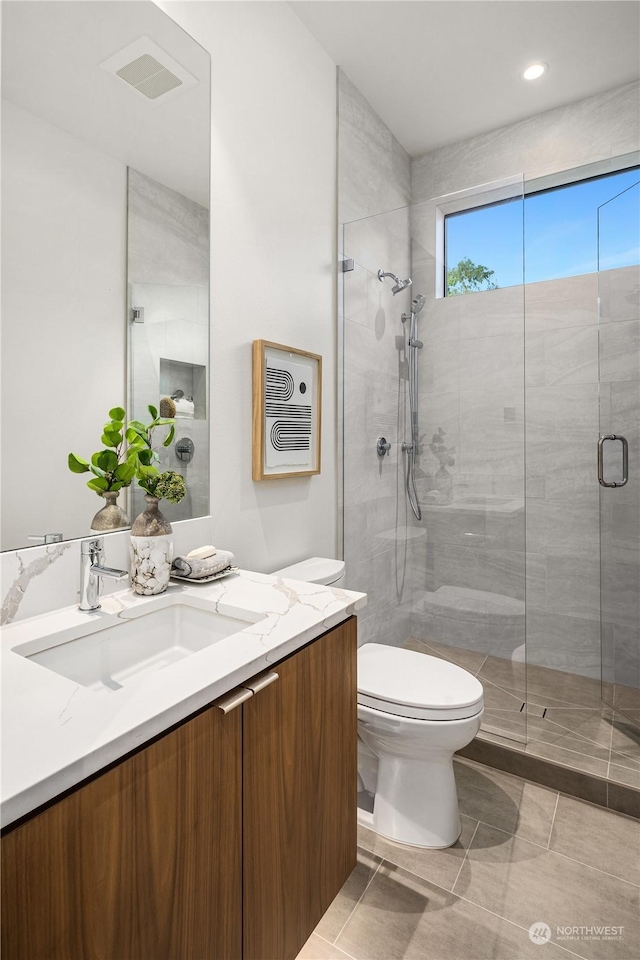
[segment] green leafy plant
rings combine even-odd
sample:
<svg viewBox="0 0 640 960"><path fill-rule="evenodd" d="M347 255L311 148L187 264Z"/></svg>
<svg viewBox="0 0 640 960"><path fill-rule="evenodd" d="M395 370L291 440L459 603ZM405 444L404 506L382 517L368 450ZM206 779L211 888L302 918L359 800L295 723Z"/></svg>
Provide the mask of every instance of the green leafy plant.
<svg viewBox="0 0 640 960"><path fill-rule="evenodd" d="M126 415L124 408L114 407L109 412L109 422L105 424L101 438L104 447L92 455L89 461L73 453L68 455L68 465L71 472L79 474L89 472L94 475L87 483L88 487L100 495L106 492L115 492L130 485L136 476L143 487L142 480L155 478L159 473L153 463L159 461L159 457L152 447L152 433L157 427L169 425L170 429L162 444L167 447L172 442L175 428L173 419L159 417L157 409L150 404L148 409L153 420L148 426L137 420L132 420L125 427Z"/></svg>
<svg viewBox="0 0 640 960"><path fill-rule="evenodd" d="M104 447L92 455L90 462L73 453L68 454L68 467L74 473L80 474L90 472L94 476L87 482L87 486L99 495L105 492L115 492L130 485L136 474L136 459L126 447L124 434L125 410L120 407L114 407L109 412L109 422L105 424L101 438Z"/></svg>
<svg viewBox="0 0 640 960"><path fill-rule="evenodd" d="M470 258L463 258L456 266L447 270L447 295L450 296L485 290L497 289L498 285L493 279L495 272L483 265L474 263Z"/></svg>
<svg viewBox="0 0 640 960"><path fill-rule="evenodd" d="M153 446L153 432L157 427L169 425L170 429L162 445L169 446L173 439L175 431L175 419L160 417L156 408L150 405L148 409L153 421L147 425L135 420L130 421L126 433L126 437L129 443L129 450L133 450L137 459L136 477L139 485L146 493L159 499L166 499L172 503L179 503L186 494L186 482L182 475L170 470L160 473L155 465L160 459Z"/></svg>
<svg viewBox="0 0 640 960"><path fill-rule="evenodd" d="M125 436L129 445L128 450L136 459L136 469L135 474L138 479L139 485L146 489L146 485L160 474L155 464L161 460L153 446L153 432L160 426L170 426L169 432L161 444L167 448L172 442L175 431L175 419L160 417L156 407L149 405L148 410L152 418L151 423L145 424L138 420L131 420L128 424Z"/></svg>

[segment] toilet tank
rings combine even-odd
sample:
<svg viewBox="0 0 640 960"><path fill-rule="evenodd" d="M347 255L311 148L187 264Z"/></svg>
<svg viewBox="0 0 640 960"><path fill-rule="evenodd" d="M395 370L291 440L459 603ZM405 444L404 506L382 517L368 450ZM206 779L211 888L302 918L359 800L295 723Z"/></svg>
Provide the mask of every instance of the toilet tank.
<svg viewBox="0 0 640 960"><path fill-rule="evenodd" d="M273 571L271 575L285 578L326 585L339 586L343 583L345 575L345 564L343 560L339 560L319 557L312 557L278 570Z"/></svg>

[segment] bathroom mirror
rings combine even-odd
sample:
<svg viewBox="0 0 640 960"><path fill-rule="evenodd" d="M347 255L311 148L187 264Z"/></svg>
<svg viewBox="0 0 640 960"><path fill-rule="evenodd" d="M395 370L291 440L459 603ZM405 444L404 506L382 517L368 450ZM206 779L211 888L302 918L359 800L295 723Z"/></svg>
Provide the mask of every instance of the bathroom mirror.
<svg viewBox="0 0 640 960"><path fill-rule="evenodd" d="M66 462L70 451L86 459L102 448L101 434L111 408L124 406L128 418L150 422L147 406L172 397L178 416L174 441L161 452L162 469L173 469L186 476L188 493L180 505L162 504L169 520L208 514L208 400L210 55L152 2L35 2L2 2L2 485L1 550L12 550L53 539L89 536L92 519L105 502L85 485L89 475L73 475ZM142 507L142 490L134 493L135 481L117 500L132 520Z"/></svg>

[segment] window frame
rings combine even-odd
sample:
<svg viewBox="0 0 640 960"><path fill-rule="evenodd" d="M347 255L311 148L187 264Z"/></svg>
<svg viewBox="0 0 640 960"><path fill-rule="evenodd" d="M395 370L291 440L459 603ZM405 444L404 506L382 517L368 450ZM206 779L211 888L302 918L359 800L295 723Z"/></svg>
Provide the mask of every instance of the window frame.
<svg viewBox="0 0 640 960"><path fill-rule="evenodd" d="M640 150L627 154L526 180L524 175L513 177L450 194L436 200L436 258L435 297L439 299L452 296L447 292L447 220L452 217L518 200L524 203L528 197L548 193L574 185L607 178L636 168L640 178ZM507 195L519 184L522 188L518 194ZM523 285L526 281L524 273L524 234L523 230Z"/></svg>

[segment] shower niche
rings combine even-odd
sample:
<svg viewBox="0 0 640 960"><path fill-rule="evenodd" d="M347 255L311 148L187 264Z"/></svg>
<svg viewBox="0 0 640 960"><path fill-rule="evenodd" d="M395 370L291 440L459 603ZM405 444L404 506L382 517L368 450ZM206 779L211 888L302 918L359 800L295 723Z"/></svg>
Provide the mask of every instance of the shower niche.
<svg viewBox="0 0 640 960"><path fill-rule="evenodd" d="M175 415L177 420L187 419L206 420L206 368L204 364L189 363L170 359L160 358L159 369L159 401L166 397L172 398L176 404L177 409Z"/></svg>

